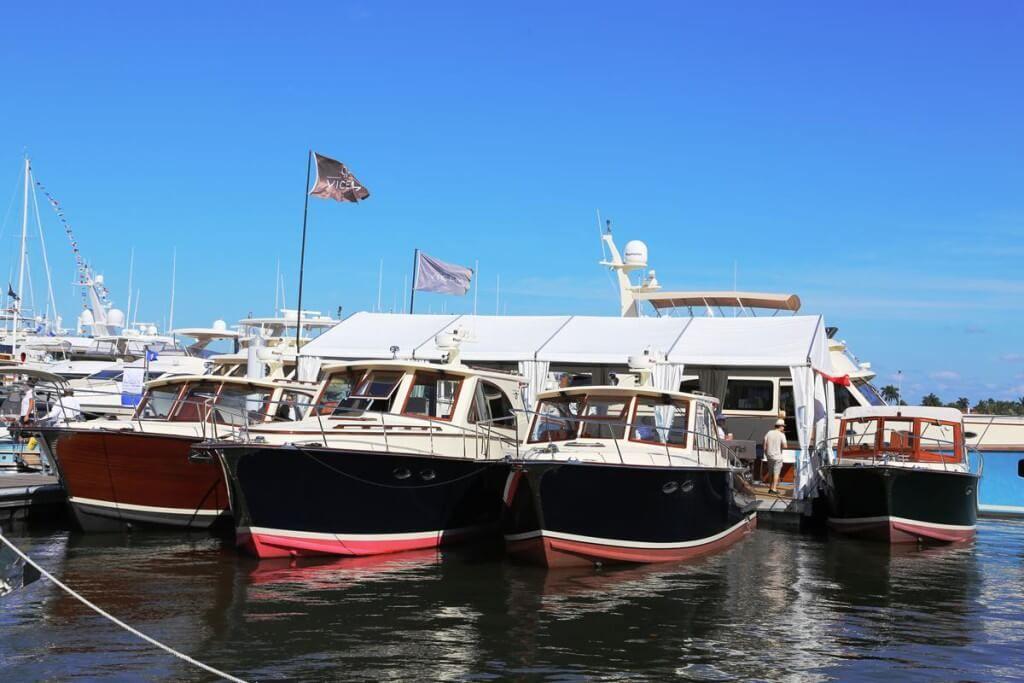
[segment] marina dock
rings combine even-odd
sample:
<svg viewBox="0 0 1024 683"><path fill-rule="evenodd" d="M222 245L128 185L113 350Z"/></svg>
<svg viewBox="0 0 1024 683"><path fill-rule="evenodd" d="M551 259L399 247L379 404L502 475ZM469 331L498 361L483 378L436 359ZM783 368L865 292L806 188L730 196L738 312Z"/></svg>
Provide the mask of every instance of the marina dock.
<svg viewBox="0 0 1024 683"><path fill-rule="evenodd" d="M5 522L43 515L51 515L59 513L65 501L64 490L56 475L50 474L30 472L26 473L13 473L0 475L0 522Z"/></svg>

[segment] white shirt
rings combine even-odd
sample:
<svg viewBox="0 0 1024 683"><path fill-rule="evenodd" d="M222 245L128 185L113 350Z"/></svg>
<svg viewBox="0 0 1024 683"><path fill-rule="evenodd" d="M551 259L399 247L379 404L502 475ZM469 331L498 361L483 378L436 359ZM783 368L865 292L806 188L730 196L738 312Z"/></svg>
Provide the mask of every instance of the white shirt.
<svg viewBox="0 0 1024 683"><path fill-rule="evenodd" d="M783 431L776 427L766 434L764 441L764 451L766 459L777 460L782 458L782 452L787 446L787 441Z"/></svg>
<svg viewBox="0 0 1024 683"><path fill-rule="evenodd" d="M20 417L32 417L32 414L34 406L34 390L30 388L24 392L21 401L21 408Z"/></svg>
<svg viewBox="0 0 1024 683"><path fill-rule="evenodd" d="M82 420L82 415L81 406L78 398L72 395L59 398L55 398L51 409L46 418L53 418L56 424Z"/></svg>

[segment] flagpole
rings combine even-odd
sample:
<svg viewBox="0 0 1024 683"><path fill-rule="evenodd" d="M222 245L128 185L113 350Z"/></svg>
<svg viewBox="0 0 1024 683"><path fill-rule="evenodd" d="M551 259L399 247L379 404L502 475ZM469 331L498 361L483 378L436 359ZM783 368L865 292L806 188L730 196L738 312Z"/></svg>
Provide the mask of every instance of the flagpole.
<svg viewBox="0 0 1024 683"><path fill-rule="evenodd" d="M300 348L301 324L302 299L304 268L304 258L306 239L308 208L309 186L311 170L312 151L309 149L307 159L307 174L304 189L304 209L300 259L299 283L298 288L298 305L296 327L296 352L298 355Z"/></svg>
<svg viewBox="0 0 1024 683"><path fill-rule="evenodd" d="M478 258L475 262L475 267L473 275L474 298L473 305L473 315L477 316L477 305L479 289L479 261Z"/></svg>
<svg viewBox="0 0 1024 683"><path fill-rule="evenodd" d="M411 287L410 300L409 313L412 314L414 309L414 301L419 258L418 260L419 249L414 249L414 268Z"/></svg>

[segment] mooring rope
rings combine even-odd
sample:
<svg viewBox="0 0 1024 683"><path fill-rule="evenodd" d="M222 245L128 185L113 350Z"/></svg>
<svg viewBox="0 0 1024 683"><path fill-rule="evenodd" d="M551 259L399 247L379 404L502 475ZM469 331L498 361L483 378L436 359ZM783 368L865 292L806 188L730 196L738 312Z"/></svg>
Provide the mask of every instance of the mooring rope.
<svg viewBox="0 0 1024 683"><path fill-rule="evenodd" d="M32 566L53 583L70 595L97 613L124 629L155 646L184 661L226 680L238 683L247 683L244 680L226 673L201 662L162 643L132 627L91 602L52 575L18 548L0 532L0 540L23 560Z"/></svg>

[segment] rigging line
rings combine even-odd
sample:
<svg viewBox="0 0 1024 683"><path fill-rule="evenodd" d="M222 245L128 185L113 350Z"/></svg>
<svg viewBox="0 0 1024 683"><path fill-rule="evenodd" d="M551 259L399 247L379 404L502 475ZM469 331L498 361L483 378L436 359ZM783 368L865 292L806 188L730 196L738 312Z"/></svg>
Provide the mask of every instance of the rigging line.
<svg viewBox="0 0 1024 683"><path fill-rule="evenodd" d="M164 644L123 622L88 600L52 575L16 546L1 533L0 540L23 560L32 566L51 582L89 608L122 628L155 646L184 661L226 680L238 683L247 683L243 680L201 662Z"/></svg>
<svg viewBox="0 0 1024 683"><path fill-rule="evenodd" d="M43 230L41 223L41 216L39 210L34 174L30 170L30 181L32 181L32 191L40 242L40 247L42 254L50 303L53 311L54 323L59 317L52 285L51 271L49 266Z"/></svg>
<svg viewBox="0 0 1024 683"><path fill-rule="evenodd" d="M20 183L20 178L23 172L19 170L18 177L15 182L10 201L3 220L2 224L0 224L0 240L2 240L14 201L15 200Z"/></svg>

